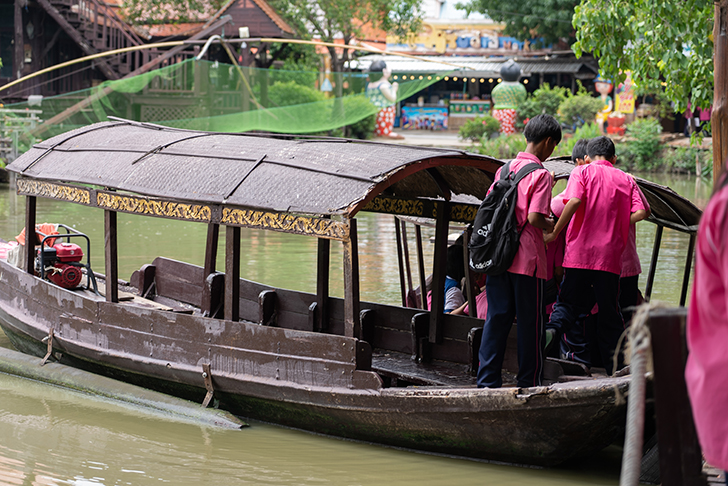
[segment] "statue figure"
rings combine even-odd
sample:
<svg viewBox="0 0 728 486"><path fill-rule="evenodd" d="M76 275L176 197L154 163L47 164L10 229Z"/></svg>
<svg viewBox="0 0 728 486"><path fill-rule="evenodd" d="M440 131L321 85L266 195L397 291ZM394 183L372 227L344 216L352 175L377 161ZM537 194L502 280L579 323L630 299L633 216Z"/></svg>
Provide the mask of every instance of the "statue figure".
<svg viewBox="0 0 728 486"><path fill-rule="evenodd" d="M521 74L521 67L514 61L510 59L502 66L500 71L502 82L493 88L491 95L493 106L492 116L498 120L501 124L500 133L506 135L515 133L516 110L518 105L526 99L527 93L525 88L522 84L518 82Z"/></svg>
<svg viewBox="0 0 728 486"><path fill-rule="evenodd" d="M595 79L595 88L598 93L600 93L600 97L603 103L603 107L596 115L596 121L602 134L606 133L606 126L609 115L612 113L614 106L612 98L609 95L613 88L613 82L605 79L600 76Z"/></svg>
<svg viewBox="0 0 728 486"><path fill-rule="evenodd" d="M404 138L393 132L393 127L395 115L395 109L394 104L397 100L398 82L390 83L389 79L391 72L386 66L385 61L379 60L371 64L369 70L369 82L366 88L366 95L372 103L380 109L377 114L375 130L375 136L381 137L398 138Z"/></svg>

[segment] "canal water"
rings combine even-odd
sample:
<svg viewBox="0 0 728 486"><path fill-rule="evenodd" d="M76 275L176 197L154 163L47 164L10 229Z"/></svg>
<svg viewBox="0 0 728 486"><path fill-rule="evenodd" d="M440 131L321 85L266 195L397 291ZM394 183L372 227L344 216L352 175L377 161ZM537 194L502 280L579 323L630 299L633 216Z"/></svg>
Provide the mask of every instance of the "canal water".
<svg viewBox="0 0 728 486"><path fill-rule="evenodd" d="M0 484L39 485L254 484L328 485L429 484L545 485L618 484L621 450L616 444L592 457L549 469L525 468L432 455L331 438L256 422L240 431L218 430L175 421L170 417L0 373ZM316 241L312 238L243 229L242 244L243 259L241 277L295 290L315 292ZM120 277L128 279L132 272L160 255L202 265L206 233L204 225L118 214ZM400 297L393 217L362 214L358 221L362 300L398 304ZM63 222L89 235L91 242L91 262L96 271L103 273L103 211L38 199L38 222ZM687 235L665 229L652 299L678 305L688 241ZM23 227L25 200L12 191L0 186L0 237L11 240ZM704 207L710 192L709 183L687 177L650 176ZM638 250L646 275L654 237L654 224L638 224ZM341 245L332 244L331 293L340 296L343 290ZM425 253L432 254L431 229L424 227ZM414 255L414 233L410 225L409 246ZM5 336L0 333L0 346L11 347ZM413 269L414 286L419 277Z"/></svg>

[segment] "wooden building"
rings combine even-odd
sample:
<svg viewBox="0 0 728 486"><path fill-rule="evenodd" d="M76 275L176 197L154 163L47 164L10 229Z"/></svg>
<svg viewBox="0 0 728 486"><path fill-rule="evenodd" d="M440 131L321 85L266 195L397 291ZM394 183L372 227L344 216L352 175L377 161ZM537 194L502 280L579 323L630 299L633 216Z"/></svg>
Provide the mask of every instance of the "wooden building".
<svg viewBox="0 0 728 486"><path fill-rule="evenodd" d="M190 24L157 25L147 28L133 27L126 23L115 0L0 0L0 54L2 61L0 72L0 87L29 74L63 62L98 53L162 40L203 39L215 34L223 34L227 37L238 37L239 27L248 27L249 35L257 37L293 37L293 31L264 0L231 0L218 11ZM170 56L171 50L148 49L106 57L52 71L0 92L0 102L24 101L31 95L53 96L92 87L106 80L120 79L175 62L194 54L189 48L187 54L178 49Z"/></svg>

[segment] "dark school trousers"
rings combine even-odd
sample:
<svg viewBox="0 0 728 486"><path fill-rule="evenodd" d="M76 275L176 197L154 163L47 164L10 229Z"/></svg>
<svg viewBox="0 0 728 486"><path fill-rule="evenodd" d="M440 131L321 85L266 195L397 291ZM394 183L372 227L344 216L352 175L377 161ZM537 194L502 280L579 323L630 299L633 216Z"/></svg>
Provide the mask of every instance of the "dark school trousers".
<svg viewBox="0 0 728 486"><path fill-rule="evenodd" d="M592 307L595 299L599 306L596 327L597 344L602 361L609 375L613 373L613 353L616 348L620 337L625 328L619 304L620 275L604 271L570 268L565 268L565 274L559 298L560 305L555 306L547 327L555 329L559 336L569 332L580 316L588 314ZM620 352L618 363L618 369L622 367L623 359Z"/></svg>
<svg viewBox="0 0 728 486"><path fill-rule="evenodd" d="M597 316L580 316L569 331L565 332L560 341L560 349L561 357L570 360L580 362L588 366L604 366L599 356L599 352L596 348L596 322ZM619 296L619 304L625 327L629 326L634 310L632 309L638 302L640 293L638 287L639 275L620 278L619 285L620 289ZM592 293L591 305L596 304L596 296ZM562 304L557 301L554 308Z"/></svg>
<svg viewBox="0 0 728 486"><path fill-rule="evenodd" d="M479 354L479 365L477 381L478 387L498 388L502 386L502 368L508 336L515 318L517 316L517 344L519 369L517 377L517 386L522 388L540 386L542 381L544 362L543 349L545 342L545 315L543 301L543 288L544 280L536 277L506 272L496 276L488 276L486 283L488 307Z"/></svg>

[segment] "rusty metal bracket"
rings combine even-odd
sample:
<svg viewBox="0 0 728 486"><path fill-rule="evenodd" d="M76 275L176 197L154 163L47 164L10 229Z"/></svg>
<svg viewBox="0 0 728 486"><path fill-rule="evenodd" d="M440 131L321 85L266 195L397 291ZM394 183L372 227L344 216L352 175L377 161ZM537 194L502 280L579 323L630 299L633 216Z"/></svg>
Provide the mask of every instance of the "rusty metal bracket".
<svg viewBox="0 0 728 486"><path fill-rule="evenodd" d="M51 328L48 335L42 341L47 343L47 352L41 361L40 366L45 365L47 361L50 357L53 351L53 342L54 332L53 328Z"/></svg>
<svg viewBox="0 0 728 486"><path fill-rule="evenodd" d="M210 364L203 364L202 366L203 370L202 374L207 392L202 404L203 408L207 408L209 405L213 397L214 390L211 377Z"/></svg>

